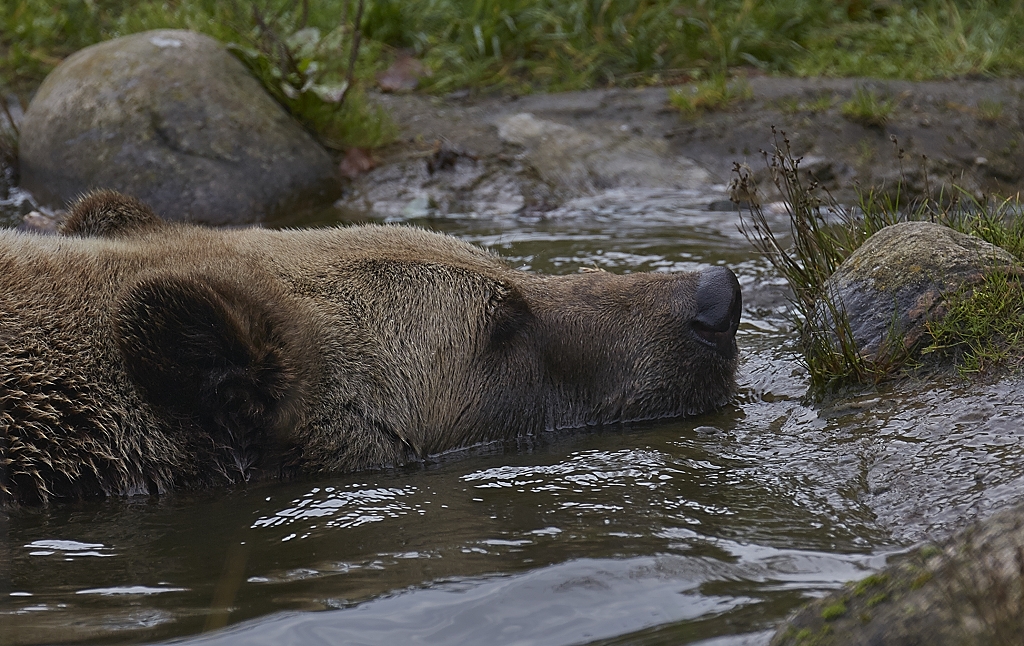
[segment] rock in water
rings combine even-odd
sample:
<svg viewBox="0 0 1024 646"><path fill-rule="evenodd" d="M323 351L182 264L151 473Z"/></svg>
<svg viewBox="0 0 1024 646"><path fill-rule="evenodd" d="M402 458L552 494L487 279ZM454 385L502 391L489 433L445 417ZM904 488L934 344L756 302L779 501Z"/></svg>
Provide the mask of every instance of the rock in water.
<svg viewBox="0 0 1024 646"><path fill-rule="evenodd" d="M771 642L771 646L947 646L1020 644L1024 628L1024 506L1017 505L973 526L938 545L923 545L909 554L898 557L883 570L824 598L812 601L781 626Z"/></svg>
<svg viewBox="0 0 1024 646"><path fill-rule="evenodd" d="M270 214L306 203L334 199L338 188L330 156L265 91L258 81L218 42L206 36L184 30L158 30L136 34L91 46L66 59L45 79L26 112L21 129L20 160L23 185L44 202L57 207L93 188L113 188L145 200L164 218L216 224L240 224L260 221Z"/></svg>
<svg viewBox="0 0 1024 646"><path fill-rule="evenodd" d="M856 346L862 354L876 355L893 334L901 336L905 348L914 348L923 337L927 322L941 317L944 312L944 297L962 286L978 283L991 268L1015 266L1014 258L1009 252L975 237L960 233L948 227L927 222L905 222L886 227L872 236L842 263L826 284L826 288L846 312Z"/></svg>

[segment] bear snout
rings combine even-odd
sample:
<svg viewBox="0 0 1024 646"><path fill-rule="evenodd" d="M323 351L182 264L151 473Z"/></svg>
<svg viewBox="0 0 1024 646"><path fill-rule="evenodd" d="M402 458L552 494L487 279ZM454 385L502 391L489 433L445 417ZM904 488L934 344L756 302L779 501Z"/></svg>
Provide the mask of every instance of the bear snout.
<svg viewBox="0 0 1024 646"><path fill-rule="evenodd" d="M742 310L742 298L740 286L734 273L726 267L717 266L701 271L695 296L696 306L696 314L691 322L691 328L698 339L717 350L723 356L730 358L736 354L735 334L738 328Z"/></svg>

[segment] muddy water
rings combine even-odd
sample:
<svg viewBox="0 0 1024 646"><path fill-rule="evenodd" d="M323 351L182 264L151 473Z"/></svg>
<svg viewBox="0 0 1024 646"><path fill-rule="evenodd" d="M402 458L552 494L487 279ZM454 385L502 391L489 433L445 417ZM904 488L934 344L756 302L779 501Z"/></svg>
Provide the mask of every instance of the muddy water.
<svg viewBox="0 0 1024 646"><path fill-rule="evenodd" d="M0 520L0 644L148 642L184 638L187 643L266 644L764 644L776 624L805 599L863 576L917 540L945 534L1024 491L1020 381L970 386L954 380L856 392L819 405L805 401L806 380L795 358L783 286L737 232L737 215L704 208L719 195L621 191L573 203L542 219L418 218L412 221L493 248L527 270L563 274L596 267L618 272L687 270L725 263L739 275L745 298L739 395L733 404L712 415L693 419L536 437L517 443L476 447L401 470L152 499L115 500L22 511ZM336 215L314 214L305 224L323 223Z"/></svg>

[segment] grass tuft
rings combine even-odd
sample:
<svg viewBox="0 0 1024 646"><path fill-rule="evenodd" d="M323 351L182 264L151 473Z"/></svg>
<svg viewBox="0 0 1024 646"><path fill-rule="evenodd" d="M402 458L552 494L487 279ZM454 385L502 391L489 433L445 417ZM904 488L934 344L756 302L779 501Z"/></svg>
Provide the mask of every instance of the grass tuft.
<svg viewBox="0 0 1024 646"><path fill-rule="evenodd" d="M803 100L794 96L783 98L776 102L776 108L781 111L788 114L797 114L803 112L808 112L814 114L818 114L826 112L834 106L836 102L836 96L829 93L825 93L817 96L812 99Z"/></svg>
<svg viewBox="0 0 1024 646"><path fill-rule="evenodd" d="M677 109L685 116L696 116L705 111L718 111L727 109L737 103L748 100L752 97L752 90L749 83L744 79L728 80L725 75L714 75L710 79L681 87L672 89L669 94L670 104Z"/></svg>
<svg viewBox="0 0 1024 646"><path fill-rule="evenodd" d="M795 321L799 331L803 362L811 378L811 392L821 394L849 383L876 383L895 373L909 358L901 340L892 336L874 357L859 353L843 304L828 289L827 280L844 260L870 235L886 225L882 217L869 217L859 220L852 211L843 207L800 172L800 160L792 154L789 141L783 132L781 142L773 129L776 138L772 153L765 156L771 178L782 195L789 221L787 236L773 230L762 208L756 200L749 202L749 217L741 222L744 235L787 281L794 294ZM747 170L737 166L736 170L741 176L738 183L751 183Z"/></svg>
<svg viewBox="0 0 1024 646"><path fill-rule="evenodd" d="M883 603L889 599L889 595L885 592L881 592L869 598L866 603L867 607L872 608L882 603Z"/></svg>
<svg viewBox="0 0 1024 646"><path fill-rule="evenodd" d="M934 79L970 76L1016 76L1024 72L1024 6L1018 1L954 3L949 0L916 0L912 2L821 2L817 0L615 0L479 0L469 3L458 0L367 0L361 21L355 21L357 0L60 0L7 0L0 4L0 84L19 92L29 91L66 55L101 40L153 28L178 27L198 30L229 43L259 27L255 12L266 18L279 16L327 34L343 23L362 33L357 78L369 79L400 50L412 53L435 72L424 84L438 94L462 88L502 87L516 91L581 89L611 85L646 85L745 68L802 76L863 76L879 78Z"/></svg>
<svg viewBox="0 0 1024 646"><path fill-rule="evenodd" d="M883 573L877 573L868 576L857 583L854 588L854 594L858 596L862 596L871 588L885 585L888 581L888 576Z"/></svg>
<svg viewBox="0 0 1024 646"><path fill-rule="evenodd" d="M988 124L996 124L1002 119L1004 111L1004 105L1002 101L994 100L982 100L978 102L977 111L979 119Z"/></svg>
<svg viewBox="0 0 1024 646"><path fill-rule="evenodd" d="M923 352L953 352L957 358L958 369L962 374L983 373L997 366L1019 368L1024 361L1024 324L1024 283L1024 271L1012 272L997 271L990 274L980 285L966 287L948 297L946 316L940 320L928 324L928 330L933 342Z"/></svg>
<svg viewBox="0 0 1024 646"><path fill-rule="evenodd" d="M857 87L852 98L841 105L841 114L849 120L868 127L881 128L886 124L892 115L898 103L898 98L882 98L875 91Z"/></svg>
<svg viewBox="0 0 1024 646"><path fill-rule="evenodd" d="M843 599L841 599L831 604L822 609L821 616L825 621L831 621L840 617L846 614L848 610Z"/></svg>
<svg viewBox="0 0 1024 646"><path fill-rule="evenodd" d="M229 3L232 13L223 18L231 40L228 46L263 84L271 95L328 147L341 150L351 147L377 147L387 144L397 136L397 128L382 109L370 106L361 90L355 88L357 67L362 43L362 20L366 0L359 0L345 5L333 28L323 30L310 24L310 6L308 0L302 3L292 2L282 7L254 3L247 14L241 15L237 5Z"/></svg>

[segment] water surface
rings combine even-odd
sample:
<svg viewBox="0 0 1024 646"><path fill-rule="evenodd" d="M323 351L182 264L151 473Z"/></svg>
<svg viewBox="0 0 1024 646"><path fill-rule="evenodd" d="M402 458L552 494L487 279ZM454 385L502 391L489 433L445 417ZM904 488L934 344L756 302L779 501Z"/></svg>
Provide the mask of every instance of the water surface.
<svg viewBox="0 0 1024 646"><path fill-rule="evenodd" d="M927 537L940 536L1014 498L1024 484L1018 379L973 386L953 379L863 390L819 405L805 400L806 378L796 359L784 284L753 252L737 229L737 214L705 209L721 195L655 191L618 191L574 202L541 218L421 217L400 222L441 230L497 251L527 271L570 273L593 267L615 272L692 270L719 263L734 268L744 290L744 318L738 337L742 358L739 395L729 407L700 418L555 434L475 447L398 470L174 496L93 502L19 511L0 521L0 644L149 642L165 640L218 644L685 644L765 644L774 626L799 604L884 565L886 558ZM338 213L318 213L297 224L323 224L338 220Z"/></svg>

